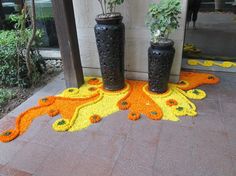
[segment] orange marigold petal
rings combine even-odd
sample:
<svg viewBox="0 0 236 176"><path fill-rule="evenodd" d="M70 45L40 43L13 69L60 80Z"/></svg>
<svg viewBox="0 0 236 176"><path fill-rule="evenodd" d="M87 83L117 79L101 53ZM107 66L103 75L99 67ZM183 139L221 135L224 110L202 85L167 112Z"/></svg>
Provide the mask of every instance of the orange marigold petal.
<svg viewBox="0 0 236 176"><path fill-rule="evenodd" d="M130 103L128 101L122 100L121 102L120 100L117 104L117 106L118 106L120 110L128 110L130 106Z"/></svg>
<svg viewBox="0 0 236 176"><path fill-rule="evenodd" d="M147 113L147 117L153 120L161 120L162 118L162 114L159 112L155 111L151 111L151 113L150 111L148 115Z"/></svg>
<svg viewBox="0 0 236 176"><path fill-rule="evenodd" d="M4 143L9 142L13 140L19 135L19 131L14 129L9 129L11 130L8 130L4 132L1 134L0 135L0 141L2 142L6 142Z"/></svg>
<svg viewBox="0 0 236 176"><path fill-rule="evenodd" d="M58 115L59 114L59 110L56 110L52 109L47 112L47 113L50 117L54 117Z"/></svg>
<svg viewBox="0 0 236 176"><path fill-rule="evenodd" d="M130 112L128 115L128 119L132 120L133 121L139 120L141 117L140 113L138 113Z"/></svg>
<svg viewBox="0 0 236 176"><path fill-rule="evenodd" d="M43 98L38 101L38 104L41 106L48 106L54 103L56 99L56 98L52 96L48 96L48 97Z"/></svg>
<svg viewBox="0 0 236 176"><path fill-rule="evenodd" d="M93 123L97 123L101 121L103 119L98 115L94 115L90 117L90 122Z"/></svg>
<svg viewBox="0 0 236 176"><path fill-rule="evenodd" d="M93 85L99 85L103 83L97 78L93 78L89 80L88 79L88 84Z"/></svg>
<svg viewBox="0 0 236 176"><path fill-rule="evenodd" d="M166 104L171 107L174 106L178 105L178 102L177 101L173 99L170 99L166 101Z"/></svg>

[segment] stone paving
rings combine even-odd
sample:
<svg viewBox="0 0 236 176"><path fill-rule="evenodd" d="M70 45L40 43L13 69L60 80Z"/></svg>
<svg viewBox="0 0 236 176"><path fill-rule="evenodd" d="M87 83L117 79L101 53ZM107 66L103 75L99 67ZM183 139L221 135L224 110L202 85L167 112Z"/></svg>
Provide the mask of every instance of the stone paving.
<svg viewBox="0 0 236 176"><path fill-rule="evenodd" d="M200 12L198 16L198 19L196 25L197 29L193 30L191 26L187 31L186 29L185 43L187 43L194 44L197 48L201 50L203 54L213 56L219 56L232 57L235 61L236 29L236 14L230 13L222 13L218 12L204 13Z"/></svg>
<svg viewBox="0 0 236 176"><path fill-rule="evenodd" d="M105 119L98 124L90 127L86 130L79 132L69 133L59 133L52 130L51 125L55 119L44 116L35 120L30 128L24 135L9 143L0 143L0 176L236 176L236 96L235 92L236 86L236 73L215 73L223 79L219 85L207 86L200 87L208 92L208 98L202 101L195 101L198 107L199 115L195 118L183 117L180 122L158 121L151 121L143 116L141 120L134 122L128 120L126 111L116 113ZM15 116L28 107L34 105L39 98L48 95L56 94L64 89L64 82L61 75L20 106L0 121L0 129L3 130L12 126Z"/></svg>

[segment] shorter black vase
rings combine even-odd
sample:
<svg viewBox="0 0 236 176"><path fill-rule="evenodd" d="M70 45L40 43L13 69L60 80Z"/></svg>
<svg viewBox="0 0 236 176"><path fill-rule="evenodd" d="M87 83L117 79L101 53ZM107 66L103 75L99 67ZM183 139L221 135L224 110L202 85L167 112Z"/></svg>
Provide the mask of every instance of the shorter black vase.
<svg viewBox="0 0 236 176"><path fill-rule="evenodd" d="M165 40L165 41L158 43L151 43L151 45L148 50L148 72L149 90L153 92L161 94L161 93L165 93L168 89L168 84L172 65L175 53L174 44L175 43L171 40Z"/></svg>
<svg viewBox="0 0 236 176"><path fill-rule="evenodd" d="M96 42L98 50L100 63L104 89L112 91L114 91L122 89L125 87L124 68L124 55L125 33L125 27L123 23L122 22L123 17L121 16L115 16L117 17L101 19L100 18L96 18L97 23L94 29L95 30Z"/></svg>

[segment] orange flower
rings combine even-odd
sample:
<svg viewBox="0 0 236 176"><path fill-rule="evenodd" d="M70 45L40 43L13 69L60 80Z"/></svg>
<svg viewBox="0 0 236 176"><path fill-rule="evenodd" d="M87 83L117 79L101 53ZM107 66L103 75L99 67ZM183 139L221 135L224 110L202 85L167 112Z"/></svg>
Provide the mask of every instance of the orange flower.
<svg viewBox="0 0 236 176"><path fill-rule="evenodd" d="M130 114L129 112L128 119L129 119L133 121L135 121L141 118L140 114L138 113L131 112Z"/></svg>
<svg viewBox="0 0 236 176"><path fill-rule="evenodd" d="M166 104L171 107L174 106L178 105L178 102L177 101L173 99L170 99L166 101Z"/></svg>
<svg viewBox="0 0 236 176"><path fill-rule="evenodd" d="M47 114L51 117L57 116L59 114L59 110L56 110L52 109L48 111Z"/></svg>
<svg viewBox="0 0 236 176"><path fill-rule="evenodd" d="M126 101L122 101L118 102L117 106L118 106L120 110L125 110L129 109L130 105L130 103Z"/></svg>
<svg viewBox="0 0 236 176"><path fill-rule="evenodd" d="M0 141L6 143L4 142L8 142L14 139L19 135L19 131L14 129L9 129L11 130L8 130L4 132L1 134L0 135Z"/></svg>
<svg viewBox="0 0 236 176"><path fill-rule="evenodd" d="M159 115L157 111L151 111L148 116L148 118L149 118L153 120L161 120L162 118L163 117Z"/></svg>
<svg viewBox="0 0 236 176"><path fill-rule="evenodd" d="M93 123L97 123L101 121L102 120L100 116L98 115L94 115L90 117L90 122Z"/></svg>
<svg viewBox="0 0 236 176"><path fill-rule="evenodd" d="M93 85L98 85L102 83L98 78L93 78L89 80L88 79L88 84Z"/></svg>
<svg viewBox="0 0 236 176"><path fill-rule="evenodd" d="M52 96L48 96L48 97L43 98L39 100L38 104L41 106L48 106L54 103L56 99L56 98Z"/></svg>
<svg viewBox="0 0 236 176"><path fill-rule="evenodd" d="M183 80L185 81L181 81L178 86L179 88L186 91L186 90L190 90L198 87L199 86L206 84L217 84L220 80L219 78L214 75L210 74L193 72L182 71L180 77L181 80ZM185 83L183 84L181 84L181 82Z"/></svg>

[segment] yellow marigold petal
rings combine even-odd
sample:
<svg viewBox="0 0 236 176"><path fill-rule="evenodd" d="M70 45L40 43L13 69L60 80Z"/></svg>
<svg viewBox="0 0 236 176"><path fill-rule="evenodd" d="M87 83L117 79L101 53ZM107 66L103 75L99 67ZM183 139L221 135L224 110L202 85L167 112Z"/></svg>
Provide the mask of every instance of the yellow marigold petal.
<svg viewBox="0 0 236 176"><path fill-rule="evenodd" d="M190 90L186 92L186 95L188 98L200 100L205 98L206 97L206 93L202 90L198 89L192 89L194 90Z"/></svg>
<svg viewBox="0 0 236 176"><path fill-rule="evenodd" d="M198 65L198 61L197 60L189 59L187 62L188 64L194 66Z"/></svg>

